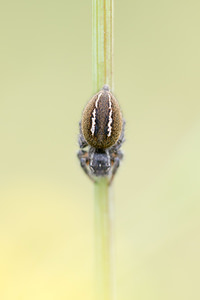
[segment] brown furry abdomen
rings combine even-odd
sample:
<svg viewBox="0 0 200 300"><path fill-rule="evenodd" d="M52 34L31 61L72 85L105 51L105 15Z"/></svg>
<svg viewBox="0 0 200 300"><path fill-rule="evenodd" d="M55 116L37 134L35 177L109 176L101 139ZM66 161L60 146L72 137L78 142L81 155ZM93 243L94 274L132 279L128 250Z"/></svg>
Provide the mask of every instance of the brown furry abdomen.
<svg viewBox="0 0 200 300"><path fill-rule="evenodd" d="M103 89L93 97L88 103L85 108L83 112L81 125L83 134L85 139L91 146L99 149L103 149L108 148L115 144L121 135L123 119L122 118L122 114L119 105L117 101L114 97L111 92Z"/></svg>

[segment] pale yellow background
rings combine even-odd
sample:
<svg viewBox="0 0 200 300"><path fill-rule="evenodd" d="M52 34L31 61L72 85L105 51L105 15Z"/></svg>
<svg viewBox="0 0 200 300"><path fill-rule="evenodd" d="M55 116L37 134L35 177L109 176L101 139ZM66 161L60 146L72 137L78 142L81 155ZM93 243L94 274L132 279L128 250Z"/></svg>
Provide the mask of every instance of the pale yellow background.
<svg viewBox="0 0 200 300"><path fill-rule="evenodd" d="M46 0L32 1L0 0L0 300L91 300L93 291L93 186L83 173L76 158L78 125L83 107L92 95L91 52L91 1ZM114 182L115 204L116 275L118 300L196 300L200 299L200 148L200 4L199 0L185 1L130 1L119 1L115 2L115 93L123 110L127 123L124 148L125 158Z"/></svg>

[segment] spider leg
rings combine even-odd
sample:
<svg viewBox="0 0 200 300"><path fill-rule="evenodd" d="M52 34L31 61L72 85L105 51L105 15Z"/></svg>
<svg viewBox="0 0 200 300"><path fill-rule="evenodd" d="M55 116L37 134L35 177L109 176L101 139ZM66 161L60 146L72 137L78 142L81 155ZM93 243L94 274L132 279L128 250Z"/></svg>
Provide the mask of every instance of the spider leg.
<svg viewBox="0 0 200 300"><path fill-rule="evenodd" d="M120 164L120 162L123 157L123 154L119 149L115 154L114 151L111 155L111 164L112 162L111 176L109 182L109 184L111 184L116 173Z"/></svg>
<svg viewBox="0 0 200 300"><path fill-rule="evenodd" d="M83 135L81 125L81 120L79 123L79 134L78 141L80 148L84 148L84 147L88 146L88 144L85 139Z"/></svg>
<svg viewBox="0 0 200 300"><path fill-rule="evenodd" d="M123 119L122 132L119 139L121 142L122 144L125 140L124 135L125 131L125 127L126 123L125 119Z"/></svg>
<svg viewBox="0 0 200 300"><path fill-rule="evenodd" d="M79 150L77 155L80 161L80 164L87 176L94 182L94 179L91 174L88 167L89 163L89 161L88 152L83 150Z"/></svg>

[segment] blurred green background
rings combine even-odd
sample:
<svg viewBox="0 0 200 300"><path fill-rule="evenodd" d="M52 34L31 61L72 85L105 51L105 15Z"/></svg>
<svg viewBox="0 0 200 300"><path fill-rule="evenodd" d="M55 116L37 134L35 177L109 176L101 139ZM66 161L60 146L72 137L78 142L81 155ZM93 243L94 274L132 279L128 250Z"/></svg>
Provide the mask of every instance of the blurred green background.
<svg viewBox="0 0 200 300"><path fill-rule="evenodd" d="M93 185L83 173L76 158L78 125L83 107L92 95L91 14L91 0L81 1L41 1L9 0L0 2L0 288L0 300L7 300L82 299L91 300L93 293L94 242L93 231ZM124 148L125 158L114 181L115 211L116 276L118 300L151 300L200 299L199 279L200 275L200 124L200 32L200 1L146 1L123 1L115 0L115 41L114 60L115 94L119 101L127 122Z"/></svg>

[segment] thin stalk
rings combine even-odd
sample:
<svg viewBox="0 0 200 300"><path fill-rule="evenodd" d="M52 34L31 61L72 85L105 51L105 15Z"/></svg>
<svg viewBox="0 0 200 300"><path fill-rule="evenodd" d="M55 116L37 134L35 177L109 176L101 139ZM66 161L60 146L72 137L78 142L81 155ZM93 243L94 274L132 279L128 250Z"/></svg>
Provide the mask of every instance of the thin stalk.
<svg viewBox="0 0 200 300"><path fill-rule="evenodd" d="M113 269L113 256L112 252L113 248L112 233L113 222L112 213L112 200L110 196L110 189L107 178L100 178L95 184L95 191L94 195L95 205L95 233L96 265L96 276L95 280L96 290L95 300L114 300L113 281L114 274ZM98 92L102 88L104 84L108 84L111 90L113 91L113 0L92 0L93 8L92 17L93 15L92 34L93 35L92 42L93 64L93 89L94 93Z"/></svg>
<svg viewBox="0 0 200 300"><path fill-rule="evenodd" d="M93 13L92 36L93 34L92 41L93 69L93 86L94 94L102 88L104 84L108 84L111 90L113 91L113 0L92 0L93 6Z"/></svg>
<svg viewBox="0 0 200 300"><path fill-rule="evenodd" d="M107 179L102 177L95 185L95 232L96 272L96 294L95 300L113 300L114 298L113 279L114 275L113 268L113 236L112 232L113 222L113 205L112 201L111 192L108 188Z"/></svg>

